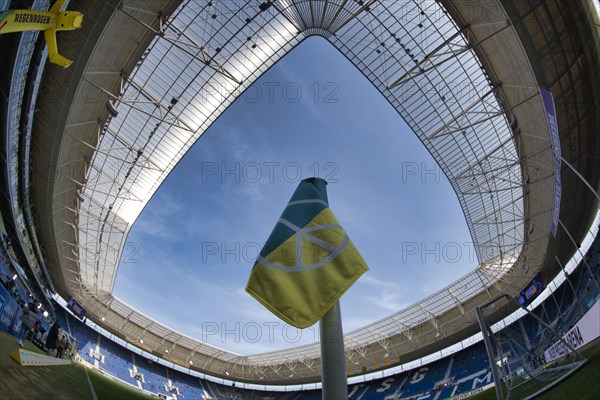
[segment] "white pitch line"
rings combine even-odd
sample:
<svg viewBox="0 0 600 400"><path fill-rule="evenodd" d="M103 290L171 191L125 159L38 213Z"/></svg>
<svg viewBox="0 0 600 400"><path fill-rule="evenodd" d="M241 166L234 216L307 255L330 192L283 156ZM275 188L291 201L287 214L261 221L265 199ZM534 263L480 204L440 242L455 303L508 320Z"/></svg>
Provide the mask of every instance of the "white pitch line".
<svg viewBox="0 0 600 400"><path fill-rule="evenodd" d="M93 400L98 400L98 398L91 382L89 375L87 371L87 367L83 366L87 379L89 385Z"/></svg>

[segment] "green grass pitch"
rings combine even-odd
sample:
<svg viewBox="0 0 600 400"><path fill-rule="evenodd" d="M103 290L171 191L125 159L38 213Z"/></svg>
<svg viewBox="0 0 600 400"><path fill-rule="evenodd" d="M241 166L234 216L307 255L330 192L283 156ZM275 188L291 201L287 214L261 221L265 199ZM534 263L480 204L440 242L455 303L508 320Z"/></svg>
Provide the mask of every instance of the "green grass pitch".
<svg viewBox="0 0 600 400"><path fill-rule="evenodd" d="M75 364L60 366L36 367L22 367L10 357L10 353L18 348L18 339L4 332L0 332L0 400L54 400L73 400L94 399L92 388L98 400L145 400L153 398L135 390L115 382L95 372L88 369L89 383L85 371L85 367ZM25 349L42 353L39 349L25 340Z"/></svg>
<svg viewBox="0 0 600 400"><path fill-rule="evenodd" d="M89 384L84 367L75 364L63 366L35 367L22 367L13 360L9 354L19 347L16 338L4 332L0 332L0 400L15 400L19 399L36 400L74 400L93 399L92 387L98 400L145 400L153 398L140 392L115 382L93 371L88 370ZM582 369L554 388L539 397L540 400L595 400L600 399L600 338L580 352L587 358L588 362ZM495 398L495 392L493 388L485 392L469 398L473 400L491 400ZM26 342L25 349L40 352L31 343Z"/></svg>

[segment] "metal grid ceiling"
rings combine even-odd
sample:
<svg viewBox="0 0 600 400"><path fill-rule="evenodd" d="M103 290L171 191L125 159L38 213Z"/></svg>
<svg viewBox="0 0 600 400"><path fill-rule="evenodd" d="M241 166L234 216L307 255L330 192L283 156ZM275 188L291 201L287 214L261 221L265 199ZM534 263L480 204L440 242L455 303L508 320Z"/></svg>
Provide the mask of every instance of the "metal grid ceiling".
<svg viewBox="0 0 600 400"><path fill-rule="evenodd" d="M375 340L372 332L398 332L399 326L411 325L456 306L456 298L462 302L480 292L500 278L519 254L524 238L523 190L520 165L509 125L500 100L472 50L474 44L462 27L458 27L436 1L314 1L259 3L255 1L185 2L163 27L130 76L124 78L122 90L109 105L118 111L98 132L100 139L87 171L80 197L78 224L79 264L82 283L97 293L111 293L118 262L129 229L161 183L193 144L221 113L266 70L306 37L316 34L321 35L346 56L390 102L418 136L444 170L457 194L474 241L481 269L492 264L492 279L476 270L459 282L469 284L468 290L451 285L416 305L349 335L350 339L361 343ZM128 305L112 302L115 311L144 327L153 320L132 311ZM164 335L162 324L151 324L153 332ZM264 354L271 364L277 354ZM261 362L261 356L252 356L252 361Z"/></svg>

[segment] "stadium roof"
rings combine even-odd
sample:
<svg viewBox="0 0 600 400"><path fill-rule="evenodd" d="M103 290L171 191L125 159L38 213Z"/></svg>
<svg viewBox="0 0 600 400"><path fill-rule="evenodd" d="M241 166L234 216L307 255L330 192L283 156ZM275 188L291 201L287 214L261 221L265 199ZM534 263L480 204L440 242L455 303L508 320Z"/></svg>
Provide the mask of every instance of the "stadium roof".
<svg viewBox="0 0 600 400"><path fill-rule="evenodd" d="M61 94L50 101L46 92L40 94L33 158L37 164L51 166L48 171L37 171L38 178L47 174L54 179L40 180L33 190L39 234L44 237L55 285L60 293L77 297L97 323L154 354L210 374L248 382L301 383L320 379L318 344L250 356L237 355L180 334L123 303L112 295L117 266L129 229L169 172L218 116L267 69L307 37L321 36L350 60L396 109L442 167L457 195L473 239L480 264L474 272L416 304L346 336L347 368L352 375L420 357L472 334L475 307L498 292L516 294L544 264L550 241L551 212L554 195L554 162L548 124L540 96L539 60L530 61L531 47L543 39L529 36L531 43L523 43L523 26L510 22L521 12L492 0L494 15L467 2L409 0L401 1L300 0L256 1L115 1L72 4L86 14L86 26L67 40L76 60L68 73L49 67L43 85L54 85Z"/></svg>

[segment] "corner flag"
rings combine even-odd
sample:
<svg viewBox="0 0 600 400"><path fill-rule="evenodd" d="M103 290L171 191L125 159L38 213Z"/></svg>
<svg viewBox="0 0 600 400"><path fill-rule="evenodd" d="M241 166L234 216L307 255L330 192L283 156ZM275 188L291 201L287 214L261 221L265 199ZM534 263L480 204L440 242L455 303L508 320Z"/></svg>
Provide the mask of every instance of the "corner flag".
<svg viewBox="0 0 600 400"><path fill-rule="evenodd" d="M257 259L252 270L246 287L246 291L282 320L298 328L306 328L316 323L345 292L369 268L329 208L326 189L326 181L319 178L309 178L301 181Z"/></svg>

